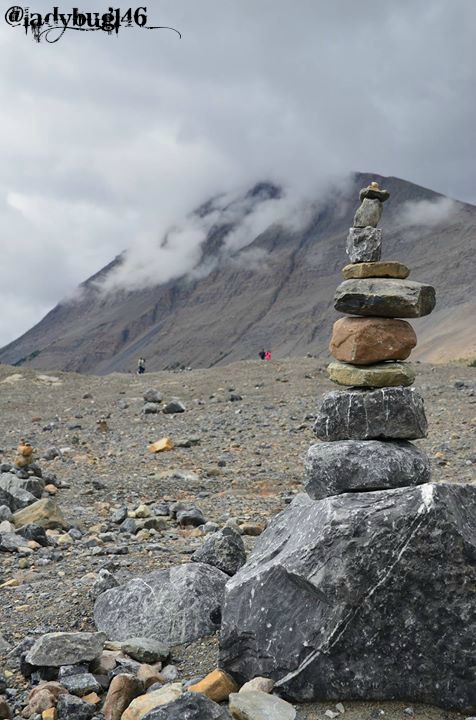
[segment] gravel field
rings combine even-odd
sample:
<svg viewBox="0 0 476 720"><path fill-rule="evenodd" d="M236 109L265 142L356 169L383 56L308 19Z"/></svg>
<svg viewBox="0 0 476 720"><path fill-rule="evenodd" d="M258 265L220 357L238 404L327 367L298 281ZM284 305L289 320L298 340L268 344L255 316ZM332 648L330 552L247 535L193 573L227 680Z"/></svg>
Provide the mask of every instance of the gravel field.
<svg viewBox="0 0 476 720"><path fill-rule="evenodd" d="M282 509L292 495L303 490L303 457L315 438L311 429L319 396L336 387L326 378L325 369L311 357L269 362L245 361L218 368L144 374L117 374L101 377L62 373L44 373L0 365L0 462L12 462L21 437L31 442L44 474L55 473L59 487L55 497L68 522L78 527L82 535L71 544L23 556L17 553L0 553L0 634L13 646L26 636L65 630L93 630L91 587L100 568L110 569L122 583L131 575L190 561L191 553L204 542L199 529L181 529L172 520L167 530L150 532L148 537L123 534L111 521L112 512L123 506L133 511L138 505L189 499L203 511L206 519L222 525L231 518L265 527L267 520ZM429 423L428 439L415 442L431 456L434 482L474 483L476 479L476 369L460 365L416 365L416 386L424 397ZM174 648L173 659L182 680L203 675L217 666L217 637ZM404 718L412 714L405 703L344 703L348 719ZM152 387L162 392L164 403L177 397L187 409L181 414L144 414L143 392ZM298 720L323 719L332 702L299 707ZM421 718L461 717L435 708L412 705L414 715ZM170 451L152 455L147 446L163 437L170 437L176 446ZM49 448L57 448L59 456L49 461L42 458ZM256 537L244 535L247 550L251 550ZM107 430L102 430L98 421L106 419ZM14 681L21 686L19 674Z"/></svg>

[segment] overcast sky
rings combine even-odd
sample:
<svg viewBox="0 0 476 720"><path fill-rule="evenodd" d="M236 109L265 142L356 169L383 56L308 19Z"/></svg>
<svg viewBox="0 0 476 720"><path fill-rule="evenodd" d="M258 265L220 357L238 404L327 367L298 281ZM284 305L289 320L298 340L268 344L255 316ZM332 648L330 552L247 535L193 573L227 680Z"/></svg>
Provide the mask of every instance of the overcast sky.
<svg viewBox="0 0 476 720"><path fill-rule="evenodd" d="M262 178L283 182L301 192L322 187L330 176L356 170L399 176L461 200L476 202L476 92L476 0L197 0L148 0L149 24L171 26L182 32L182 39L169 30L124 29L118 34L67 32L56 44L36 43L19 28L8 27L3 16L10 3L0 0L0 238L2 250L0 276L0 346L32 327L57 302L126 247L149 243L151 253L160 234L210 195L246 186ZM79 6L84 11L105 11L109 3L90 0ZM52 10L54 2L29 1L30 12ZM58 2L62 12L71 12L74 2Z"/></svg>

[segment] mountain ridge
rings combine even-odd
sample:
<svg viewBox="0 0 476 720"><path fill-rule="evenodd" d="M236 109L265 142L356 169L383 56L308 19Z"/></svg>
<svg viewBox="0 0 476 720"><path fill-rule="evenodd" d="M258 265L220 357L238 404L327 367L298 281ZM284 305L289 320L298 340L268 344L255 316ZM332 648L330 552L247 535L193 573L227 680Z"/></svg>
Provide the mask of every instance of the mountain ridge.
<svg viewBox="0 0 476 720"><path fill-rule="evenodd" d="M327 344L333 322L337 317L332 301L336 285L342 280L340 270L346 263L345 238L358 202L358 191L374 179L392 192L381 222L384 233L382 258L400 260L411 267L411 279L436 285L438 304L433 315L415 322L419 343L411 358L435 362L476 356L476 346L469 320L476 309L474 289L476 222L476 206L454 200L448 217L426 224L402 226L401 221L409 202L428 213L433 204L443 203L446 196L398 178L355 172L342 194L317 204L307 223L298 229L272 224L235 253L225 251L225 244L234 224L216 222L208 232L194 274L177 277L154 287L101 294L96 285L120 264L122 254L81 284L79 300L58 304L32 329L0 350L0 362L53 370L63 370L104 374L115 371L134 370L138 355L146 357L148 370L159 370L176 365L211 366L254 356L265 345L281 358L310 352L325 360L328 356ZM273 183L257 183L240 201L245 209L284 192ZM213 206L213 198L196 211L206 215ZM251 251L258 260L254 263L248 260Z"/></svg>

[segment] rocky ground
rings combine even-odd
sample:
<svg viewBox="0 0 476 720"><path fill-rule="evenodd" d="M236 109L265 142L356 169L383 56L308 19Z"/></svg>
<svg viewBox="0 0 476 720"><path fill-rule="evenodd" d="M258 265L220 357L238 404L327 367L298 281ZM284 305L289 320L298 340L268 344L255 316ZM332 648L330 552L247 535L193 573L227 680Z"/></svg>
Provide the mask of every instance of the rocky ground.
<svg viewBox="0 0 476 720"><path fill-rule="evenodd" d="M311 426L320 394L335 388L314 358L304 358L268 363L246 361L215 369L135 375L118 373L103 377L33 372L0 365L0 463L12 463L21 437L30 442L44 474L57 476L51 490L72 530L65 541L28 552L0 552L0 636L12 647L29 635L34 637L52 631L93 630L93 584L100 569L109 569L121 583L133 575L190 561L190 556L204 541L199 528L181 528L172 519L164 519L163 529L141 529L137 534L121 532L112 514L124 506L134 514L136 507L188 499L201 509L207 521L223 526L228 520L241 526L247 551L253 548L256 533L302 488L304 454L315 439ZM476 479L476 368L455 365L435 366L416 364L416 385L424 396L429 423L429 438L415 443L431 456L434 482L474 483ZM204 675L217 666L217 637L173 648L173 661L182 680ZM344 703L347 718L403 718L413 713L420 718L460 717L434 708L398 703ZM161 391L163 399L160 409L174 397L184 402L186 412L145 414L143 394L150 387ZM298 720L323 719L332 702L299 707ZM171 451L154 454L148 451L148 444L170 436L175 446ZM21 675L13 674L9 683L21 687ZM139 529L144 520L136 519Z"/></svg>

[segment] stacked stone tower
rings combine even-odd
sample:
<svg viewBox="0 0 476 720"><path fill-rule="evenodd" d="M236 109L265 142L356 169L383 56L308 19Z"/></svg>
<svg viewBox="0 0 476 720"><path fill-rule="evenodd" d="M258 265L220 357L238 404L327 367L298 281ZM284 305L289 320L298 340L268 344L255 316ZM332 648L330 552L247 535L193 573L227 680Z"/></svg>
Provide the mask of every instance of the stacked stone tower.
<svg viewBox="0 0 476 720"><path fill-rule="evenodd" d="M410 270L398 262L380 262L382 232L377 226L388 194L373 183L361 192L361 203L349 234L347 250L352 263L343 269L346 280L336 289L335 309L351 315L335 322L330 349L337 360L328 367L331 378L345 388L325 394L320 403L314 430L321 441L311 446L306 457L306 492L297 496L285 511L272 518L245 565L226 584L221 628L220 665L241 682L260 675L273 678L276 691L295 701L373 699L423 702L476 714L476 486L430 482L429 458L409 441L426 436L427 428L423 399L411 385L414 375L406 359L417 342L413 330L404 318L424 316L433 310L435 294L431 286L406 280Z"/></svg>
<svg viewBox="0 0 476 720"><path fill-rule="evenodd" d="M352 262L342 270L345 280L336 290L335 309L352 315L338 320L334 325L330 349L336 360L329 365L328 372L333 381L350 389L325 395L314 430L320 439L338 444L321 443L311 448L307 459L308 479L306 490L314 500L335 493L368 489L381 489L425 483L430 479L429 459L407 440L426 437L427 425L422 398L411 386L415 377L412 367L403 361L409 356L417 341L413 327L404 318L414 318L429 314L435 306L435 290L429 285L407 280L410 270L400 262L392 261L381 262L382 230L377 227L382 215L383 204L389 197L389 192L380 189L376 182L360 191L361 204L357 211L347 239L347 253Z"/></svg>

